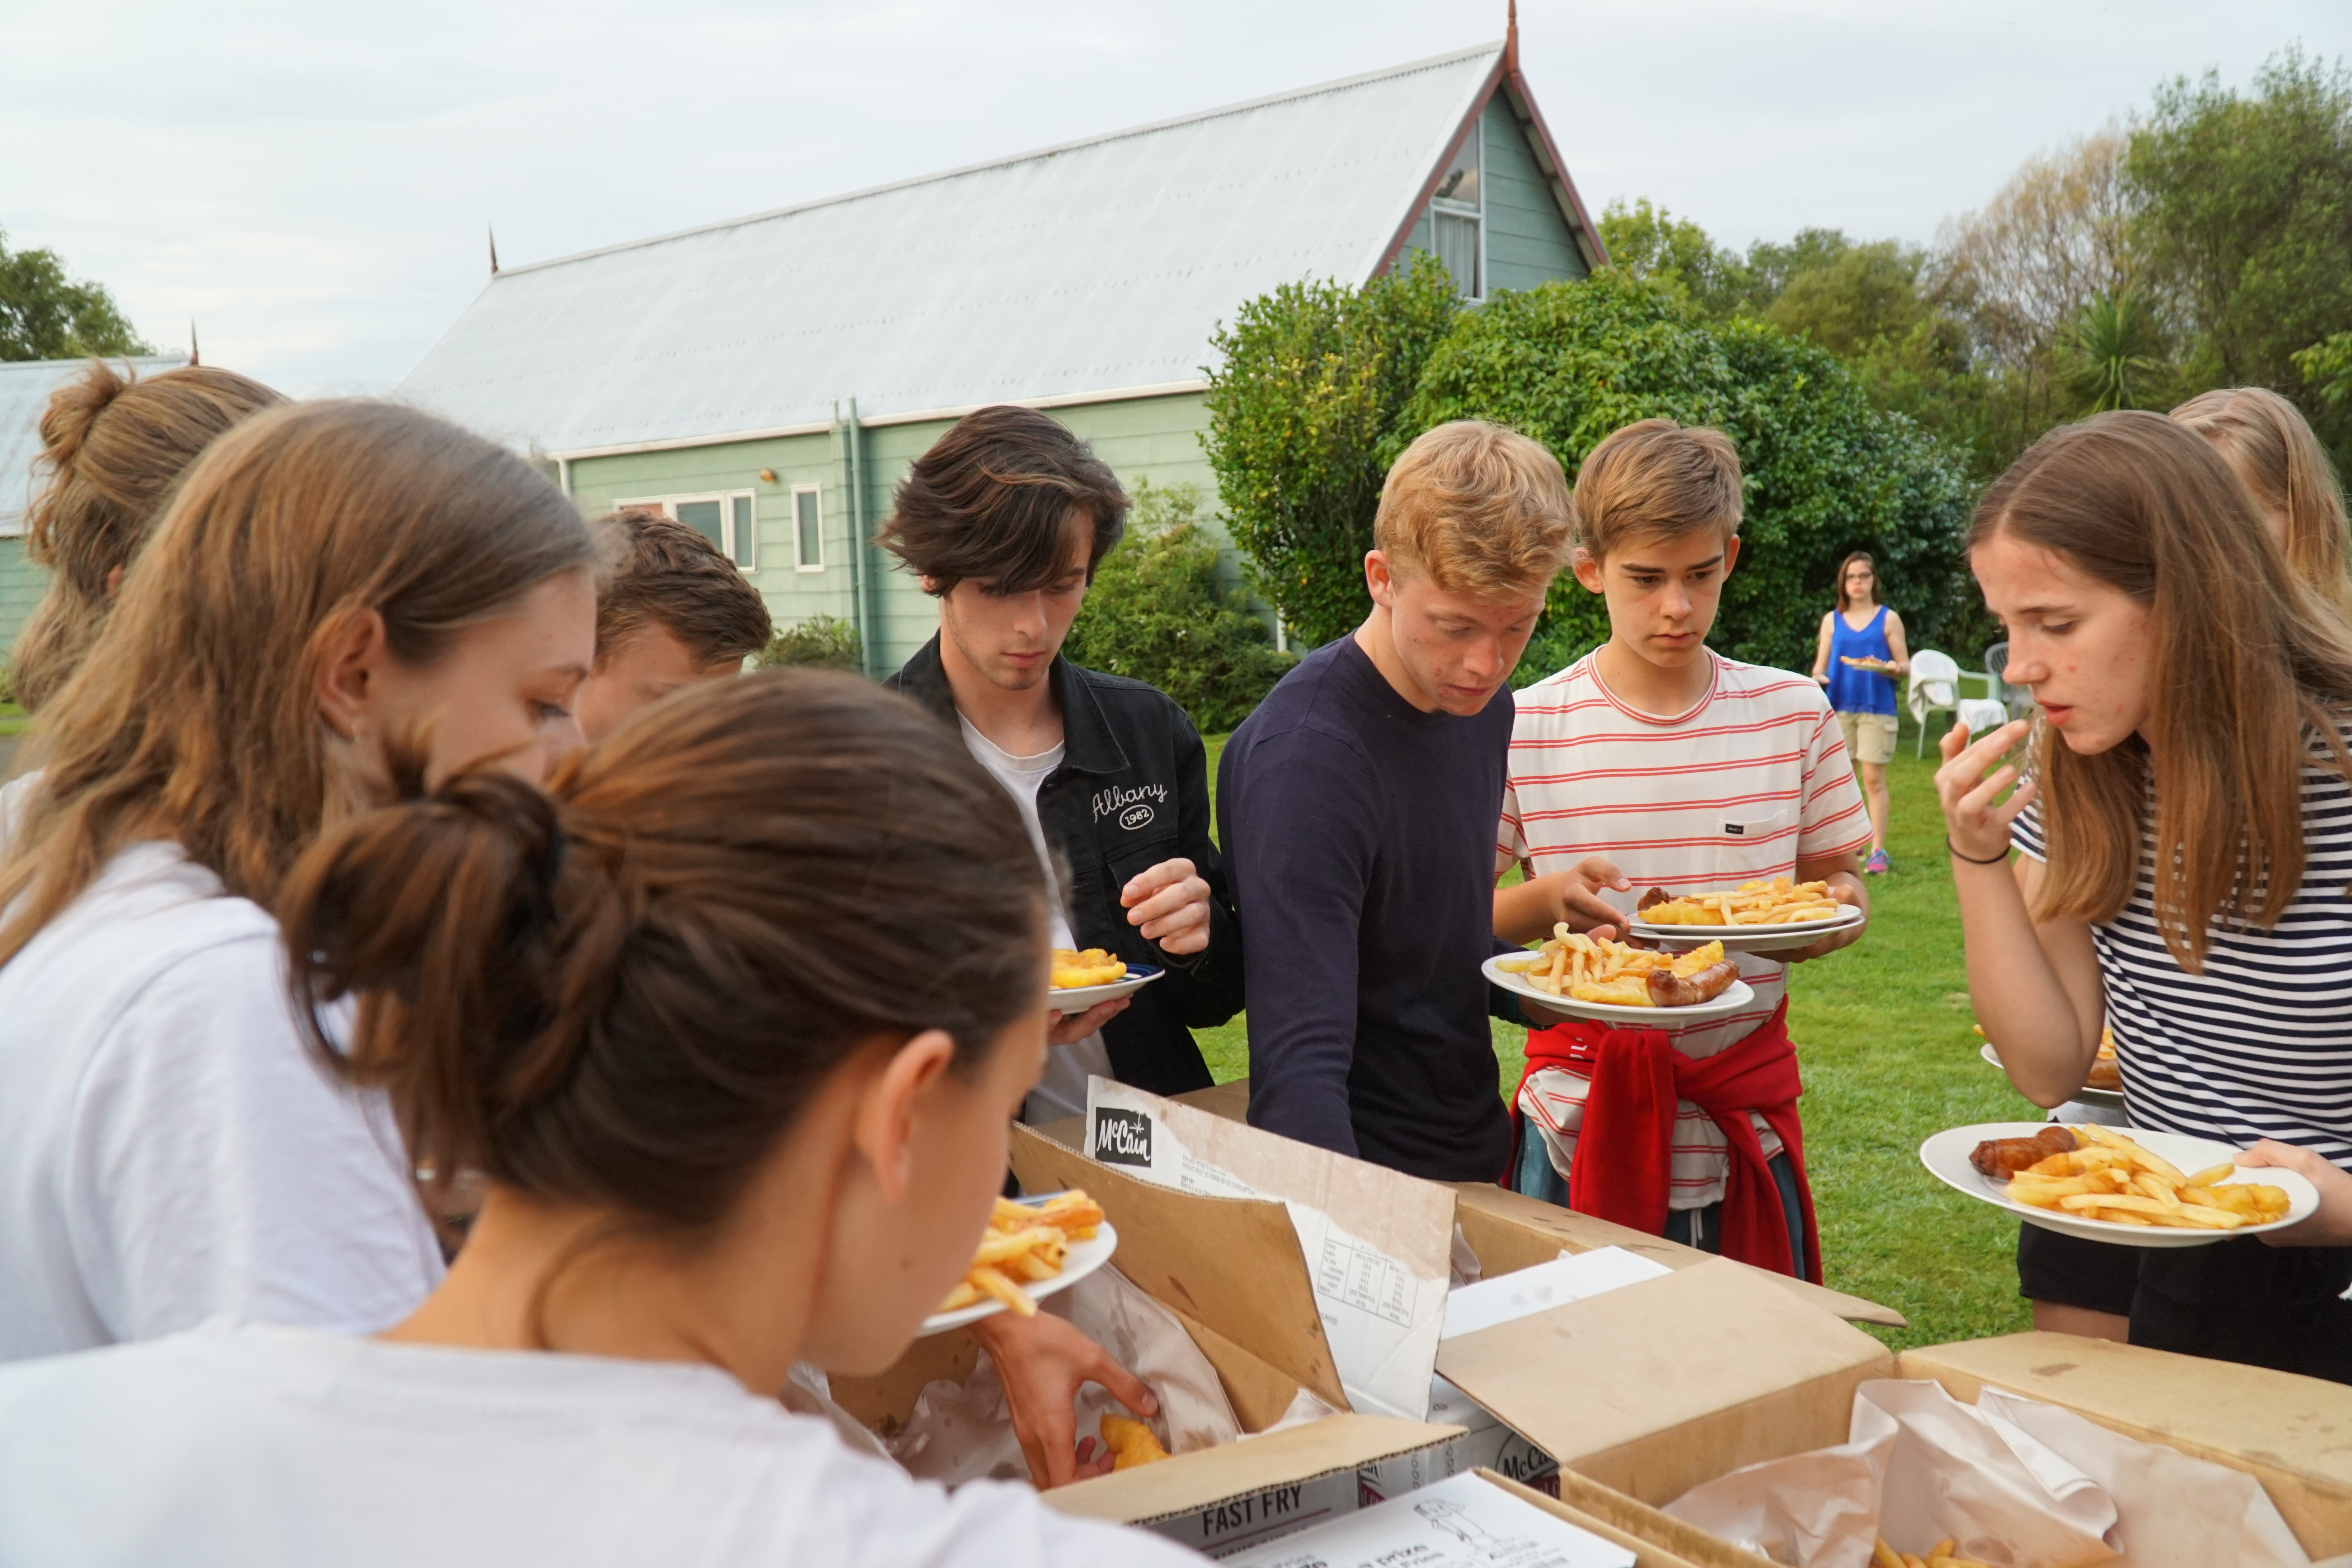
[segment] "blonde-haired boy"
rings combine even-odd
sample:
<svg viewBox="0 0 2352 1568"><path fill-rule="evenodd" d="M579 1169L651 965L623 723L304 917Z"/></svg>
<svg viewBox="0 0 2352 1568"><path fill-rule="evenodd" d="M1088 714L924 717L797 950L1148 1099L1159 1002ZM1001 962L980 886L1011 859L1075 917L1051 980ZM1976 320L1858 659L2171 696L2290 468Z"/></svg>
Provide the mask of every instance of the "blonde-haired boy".
<svg viewBox="0 0 2352 1568"><path fill-rule="evenodd" d="M1220 835L1240 916L1247 980L1252 1124L1430 1179L1496 1181L1510 1161L1511 1124L1497 1097L1482 961L1492 954L1492 828L1502 801L1514 712L1507 685L1569 548L1574 514L1560 464L1538 444L1497 426L1459 421L1426 432L1391 467L1363 566L1371 608L1361 626L1304 658L1231 737L1220 766Z"/></svg>
<svg viewBox="0 0 2352 1568"><path fill-rule="evenodd" d="M1740 547L1741 476L1736 449L1722 433L1653 418L1613 432L1587 458L1577 484L1576 579L1607 602L1612 637L1590 656L1519 692L1495 870L1519 863L1528 879L1492 898L1496 934L1514 942L1549 932L1555 921L1622 922L1639 889L1702 891L1771 876L1827 880L1838 900L1868 909L1857 859L1870 831L1837 724L1819 687L1804 676L1722 658L1704 643ZM1858 926L1794 953L1739 959L1754 1003L1725 1019L1658 1030L1573 1022L1530 1032L1528 1073L1513 1100L1522 1129L1512 1184L1520 1191L1802 1278L1820 1279L1819 1247L1803 1164L1794 1051L1786 1036L1784 966L1852 942Z"/></svg>

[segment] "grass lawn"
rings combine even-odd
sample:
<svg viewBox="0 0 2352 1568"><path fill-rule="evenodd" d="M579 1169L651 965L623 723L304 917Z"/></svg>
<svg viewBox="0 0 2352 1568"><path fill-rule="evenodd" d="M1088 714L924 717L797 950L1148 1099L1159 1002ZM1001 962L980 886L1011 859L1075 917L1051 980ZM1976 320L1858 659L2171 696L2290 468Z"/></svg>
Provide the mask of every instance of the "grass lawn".
<svg viewBox="0 0 2352 1568"><path fill-rule="evenodd" d="M1911 1321L1907 1330L1870 1329L1895 1348L2010 1332L2030 1327L2030 1310L2017 1295L2013 1257L2017 1222L1946 1189L1920 1166L1916 1148L1930 1133L1954 1124L2000 1120L2038 1120L2042 1114L1977 1056L1957 915L1932 784L1933 759L1914 761L1909 735L1890 771L1892 873L1872 879L1874 920L1858 945L1793 971L1790 1022L1807 1088L1801 1106L1829 1285L1895 1307ZM1219 1082L1247 1075L1245 1017L1198 1036ZM1492 1026L1505 1090L1518 1080L1524 1031L1497 1022ZM1212 783L1223 737L1209 739Z"/></svg>
<svg viewBox="0 0 2352 1568"><path fill-rule="evenodd" d="M0 702L0 737L13 736L21 732L30 721L23 708L12 702Z"/></svg>

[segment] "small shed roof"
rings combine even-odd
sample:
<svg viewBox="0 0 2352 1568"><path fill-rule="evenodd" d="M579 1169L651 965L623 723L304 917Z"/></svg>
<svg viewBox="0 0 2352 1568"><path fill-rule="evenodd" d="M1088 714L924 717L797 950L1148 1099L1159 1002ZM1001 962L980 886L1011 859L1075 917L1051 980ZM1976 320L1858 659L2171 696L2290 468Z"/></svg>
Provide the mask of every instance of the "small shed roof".
<svg viewBox="0 0 2352 1568"><path fill-rule="evenodd" d="M899 184L499 272L401 384L399 393L494 437L562 457L825 426L837 399L855 395L866 420L960 410L994 401L1075 401L1197 386L1212 331L1244 300L1287 282L1325 277L1360 284L1385 266L1466 123L1507 74L1506 44L1498 44Z"/></svg>
<svg viewBox="0 0 2352 1568"><path fill-rule="evenodd" d="M0 363L0 537L19 533L37 483L32 463L42 448L38 425L53 391L86 369L89 359ZM138 375L174 369L189 362L184 354L110 362L128 364Z"/></svg>

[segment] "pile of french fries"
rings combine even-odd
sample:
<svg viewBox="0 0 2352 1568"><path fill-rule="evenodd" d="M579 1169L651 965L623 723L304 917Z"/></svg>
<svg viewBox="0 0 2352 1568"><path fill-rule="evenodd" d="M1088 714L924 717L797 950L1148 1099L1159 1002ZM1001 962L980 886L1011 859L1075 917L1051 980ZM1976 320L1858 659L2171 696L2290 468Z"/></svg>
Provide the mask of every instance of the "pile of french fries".
<svg viewBox="0 0 2352 1568"><path fill-rule="evenodd" d="M2284 1219L2291 1204L2286 1193L2274 1186L2227 1182L2236 1166L2225 1163L2189 1175L2125 1135L2106 1127L2071 1126L2081 1146L2069 1152L2052 1155L2010 1178L2004 1192L2012 1202L2089 1218L2137 1226L2230 1230Z"/></svg>
<svg viewBox="0 0 2352 1568"><path fill-rule="evenodd" d="M1731 926L1780 924L1833 918L1843 908L1830 894L1826 880L1795 884L1786 878L1746 882L1735 889L1683 896L1638 911L1635 919L1653 925Z"/></svg>
<svg viewBox="0 0 2352 1568"><path fill-rule="evenodd" d="M1049 987L1053 989L1069 989L1112 984L1125 978L1128 970L1124 961L1102 949L1093 948L1081 951L1056 948L1052 951Z"/></svg>
<svg viewBox="0 0 2352 1568"><path fill-rule="evenodd" d="M1033 1206L999 1197L971 1268L938 1310L950 1312L992 1297L1019 1317L1034 1316L1037 1307L1019 1282L1045 1279L1061 1273L1069 1243L1092 1238L1105 1217L1102 1209L1082 1191L1073 1189Z"/></svg>
<svg viewBox="0 0 2352 1568"><path fill-rule="evenodd" d="M1977 1559L1956 1556L1957 1543L1955 1538L1946 1537L1926 1554L1898 1552L1882 1536L1876 1540L1873 1554L1873 1568L1990 1568L1990 1564Z"/></svg>
<svg viewBox="0 0 2352 1568"><path fill-rule="evenodd" d="M1583 1001L1626 1006L1652 1006L1646 977L1653 970L1664 969L1686 977L1722 960L1724 953L1720 942L1709 942L1680 956L1571 932L1562 923L1539 950L1522 958L1504 959L1501 967L1520 971L1538 990Z"/></svg>

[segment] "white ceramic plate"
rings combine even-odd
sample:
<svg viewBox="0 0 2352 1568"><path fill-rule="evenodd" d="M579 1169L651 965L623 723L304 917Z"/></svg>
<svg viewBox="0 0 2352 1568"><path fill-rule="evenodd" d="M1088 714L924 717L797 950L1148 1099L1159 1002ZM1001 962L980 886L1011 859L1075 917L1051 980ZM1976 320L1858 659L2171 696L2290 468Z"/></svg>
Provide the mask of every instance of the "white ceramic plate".
<svg viewBox="0 0 2352 1568"><path fill-rule="evenodd" d="M1099 1004L1129 995L1146 984L1161 977L1165 971L1154 966L1129 964L1125 977L1118 981L1094 986L1049 989L1049 1006L1066 1016L1081 1013Z"/></svg>
<svg viewBox="0 0 2352 1568"><path fill-rule="evenodd" d="M2083 1217L2011 1202L2003 1194L2005 1184L1979 1174L1969 1159L1982 1141L2035 1136L2050 1124L2043 1122L2001 1122L1954 1128L1937 1133L1920 1146L1920 1157L1929 1172L1957 1191L2012 1213L2031 1225L2082 1238L2143 1247L2185 1247L2283 1228L2308 1217L2317 1208L2318 1194L2307 1180L2293 1171L2268 1167L2240 1167L2229 1181L2274 1186L2287 1193L2291 1203L2287 1216L2281 1221L2220 1231L2137 1226ZM2188 1173L2232 1160L2241 1152L2226 1144L2185 1135L2114 1128Z"/></svg>
<svg viewBox="0 0 2352 1568"><path fill-rule="evenodd" d="M1034 1302L1063 1290L1097 1269L1109 1260L1117 1246L1117 1229L1106 1219L1091 1238L1068 1244L1062 1273L1041 1280L1023 1282L1023 1289ZM925 1337L950 1331L1007 1310L1002 1302L991 1298L961 1309L935 1313L926 1319L917 1337Z"/></svg>
<svg viewBox="0 0 2352 1568"><path fill-rule="evenodd" d="M1627 923L1635 935L1672 949L1687 950L1712 941L1720 941L1727 951L1764 954L1805 947L1825 936L1860 923L1867 917L1859 907L1845 906L1837 916L1814 921L1775 925L1712 926L1652 925L1634 915Z"/></svg>
<svg viewBox="0 0 2352 1568"><path fill-rule="evenodd" d="M2073 1102L2105 1110L2122 1110L2126 1108L2124 1094L2121 1090L2095 1089L2085 1085L2072 1097ZM2002 1068L2002 1064L1994 1047L1988 1042L1979 1047L1982 1058L1998 1068Z"/></svg>
<svg viewBox="0 0 2352 1568"><path fill-rule="evenodd" d="M1513 955L1497 953L1482 966L1487 979L1504 989L1567 1015L1605 1022L1643 1024L1660 1027L1679 1026L1736 1013L1752 1003L1755 994L1744 981L1736 980L1720 996L1696 1006L1677 1008L1629 1006L1587 1002L1553 994L1531 984L1521 972L1499 967Z"/></svg>

